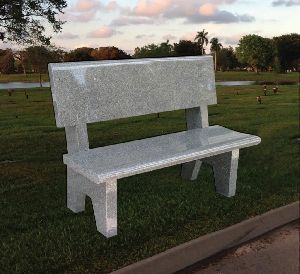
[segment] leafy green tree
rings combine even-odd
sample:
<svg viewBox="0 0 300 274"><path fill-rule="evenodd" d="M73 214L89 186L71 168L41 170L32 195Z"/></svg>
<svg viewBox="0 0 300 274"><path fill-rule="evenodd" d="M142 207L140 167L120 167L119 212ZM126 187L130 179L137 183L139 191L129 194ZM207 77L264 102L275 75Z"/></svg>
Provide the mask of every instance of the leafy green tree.
<svg viewBox="0 0 300 274"><path fill-rule="evenodd" d="M6 54L7 52L7 50L0 49L0 58Z"/></svg>
<svg viewBox="0 0 300 274"><path fill-rule="evenodd" d="M217 67L221 69L222 71L235 69L235 68L239 66L238 60L237 59L233 48L231 47L227 47L229 48L222 48L217 54Z"/></svg>
<svg viewBox="0 0 300 274"><path fill-rule="evenodd" d="M170 57L174 55L174 50L173 45L169 44L169 40L167 40L167 41L157 45L155 44L146 45L146 46L139 48L138 46L135 50L135 52L133 56L135 58L151 58L166 57ZM157 115L158 119L160 116L160 115L158 112Z"/></svg>
<svg viewBox="0 0 300 274"><path fill-rule="evenodd" d="M43 46L32 46L27 48L26 47L26 52L32 70L35 72L39 73L40 77L40 84L42 87L41 80L41 74L47 72L47 67L48 63L53 62L57 62L61 61L60 51L58 50L52 50Z"/></svg>
<svg viewBox="0 0 300 274"><path fill-rule="evenodd" d="M165 56L163 57L173 56L174 54L174 45L172 45L168 42L170 41L168 39L167 41L160 44L160 49L162 53Z"/></svg>
<svg viewBox="0 0 300 274"><path fill-rule="evenodd" d="M29 65L30 67L28 56L26 50L20 50L16 52L15 51L14 55L16 62L17 67L20 72L22 71L25 76L26 74L26 73L29 69Z"/></svg>
<svg viewBox="0 0 300 274"><path fill-rule="evenodd" d="M94 59L95 60L112 60L127 59L131 58L130 55L126 54L123 50L121 50L116 47L101 47L94 49L91 51L91 55Z"/></svg>
<svg viewBox="0 0 300 274"><path fill-rule="evenodd" d="M17 42L19 44L40 44L49 45L51 37L45 36L45 23L51 26L54 32L60 32L63 22L56 17L58 16L67 5L65 0L1 0L0 5L0 40L6 41L5 40Z"/></svg>
<svg viewBox="0 0 300 274"><path fill-rule="evenodd" d="M256 35L246 35L241 38L238 45L236 49L236 55L239 62L244 63L251 66L258 74L259 70L266 69L272 65L275 53L274 52L275 50L274 45L271 39L266 38Z"/></svg>
<svg viewBox="0 0 300 274"><path fill-rule="evenodd" d="M290 34L282 35L278 37L274 37L273 39L275 44L276 50L276 54L275 65L277 68L278 72L285 72L286 70L295 68L299 70L300 58L300 35L296 33L292 33Z"/></svg>
<svg viewBox="0 0 300 274"><path fill-rule="evenodd" d="M157 45L155 44L146 45L146 46L140 48L138 47L135 49L134 58L151 58L164 57L168 57L173 56L174 52L173 51L173 46L170 44L168 39L167 41Z"/></svg>
<svg viewBox="0 0 300 274"><path fill-rule="evenodd" d="M199 46L200 50L203 56L205 54L205 50L204 45L207 45L208 43L208 37L207 39L208 32L204 31L206 30L204 28L201 32L197 32L197 34L195 38L195 40Z"/></svg>
<svg viewBox="0 0 300 274"><path fill-rule="evenodd" d="M7 54L7 50L8 50L10 49L3 50L5 49L0 49L0 61L1 59L1 58Z"/></svg>
<svg viewBox="0 0 300 274"><path fill-rule="evenodd" d="M177 56L190 56L201 55L201 52L199 52L199 48L198 43L187 40L180 40L179 43L175 43L174 46L174 55Z"/></svg>
<svg viewBox="0 0 300 274"><path fill-rule="evenodd" d="M223 47L221 43L219 42L218 38L215 37L210 40L211 45L210 50L210 51L214 53L215 69L216 71L217 69L217 54L221 49Z"/></svg>
<svg viewBox="0 0 300 274"><path fill-rule="evenodd" d="M15 63L12 51L11 49L7 49L4 55L0 56L0 72L3 74L7 74L14 73L15 71ZM2 53L3 55L3 52Z"/></svg>
<svg viewBox="0 0 300 274"><path fill-rule="evenodd" d="M81 47L70 51L70 52L65 54L64 59L64 61L68 62L77 61L91 61L95 60L94 57L91 56L91 54L94 49L95 48L85 47Z"/></svg>

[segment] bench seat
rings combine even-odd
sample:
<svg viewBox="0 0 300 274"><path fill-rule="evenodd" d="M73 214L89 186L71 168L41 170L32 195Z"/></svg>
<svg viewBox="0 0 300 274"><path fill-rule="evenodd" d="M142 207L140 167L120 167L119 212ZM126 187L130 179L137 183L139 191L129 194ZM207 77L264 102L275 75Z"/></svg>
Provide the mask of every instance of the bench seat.
<svg viewBox="0 0 300 274"><path fill-rule="evenodd" d="M149 171L204 158L232 151L233 150L259 144L261 140L257 136L241 133L217 125L204 128L199 128L181 132L117 144L64 155L64 163L78 173L97 184L105 182L109 180L122 178Z"/></svg>

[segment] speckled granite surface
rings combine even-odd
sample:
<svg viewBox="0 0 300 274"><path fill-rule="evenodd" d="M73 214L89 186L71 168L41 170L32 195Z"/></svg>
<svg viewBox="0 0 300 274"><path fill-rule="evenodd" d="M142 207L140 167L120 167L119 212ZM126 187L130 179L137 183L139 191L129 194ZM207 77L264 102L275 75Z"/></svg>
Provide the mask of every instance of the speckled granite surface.
<svg viewBox="0 0 300 274"><path fill-rule="evenodd" d="M111 237L117 235L117 179L141 173L182 163L182 178L193 180L197 178L202 162L207 162L213 166L216 187L216 191L225 196L230 197L235 195L239 153L240 148L256 145L261 141L259 137L230 130L220 126L209 126L207 106L217 102L212 56L192 57L145 59L110 61L49 64L49 73L57 127L65 127L68 152L64 157L64 162L67 166L67 207L76 213L83 211L85 207L85 196L88 195L92 200L97 229L106 237ZM187 131L93 149L89 149L87 123L102 121L173 110L186 109Z"/></svg>
<svg viewBox="0 0 300 274"><path fill-rule="evenodd" d="M196 107L202 104L216 104L215 82L212 58L211 56L199 57L165 58L124 60L107 62L103 61L82 62L49 64L50 80L57 125L59 127L70 126L82 123L87 123L160 112Z"/></svg>
<svg viewBox="0 0 300 274"><path fill-rule="evenodd" d="M232 150L257 144L260 142L260 138L255 136L234 131L218 126L212 126L201 129L197 129L171 134L124 143L93 149L87 151L64 155L64 163L97 184L113 179L117 179L130 176L141 173L202 158L210 157L222 153L228 152Z"/></svg>

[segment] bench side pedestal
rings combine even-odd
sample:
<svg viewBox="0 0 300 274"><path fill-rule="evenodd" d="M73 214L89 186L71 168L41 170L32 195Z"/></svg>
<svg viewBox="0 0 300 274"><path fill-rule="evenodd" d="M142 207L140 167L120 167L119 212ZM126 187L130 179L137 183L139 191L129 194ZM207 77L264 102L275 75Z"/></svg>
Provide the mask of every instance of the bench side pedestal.
<svg viewBox="0 0 300 274"><path fill-rule="evenodd" d="M82 176L81 176L71 169L71 168L67 167L67 207L76 214L85 210L85 197L86 195L82 192L81 187L84 184L86 179Z"/></svg>
<svg viewBox="0 0 300 274"><path fill-rule="evenodd" d="M84 211L85 207L85 200L86 196L90 197L92 202L96 224L98 231L108 238L117 235L117 180L112 180L98 184L94 183L72 169L68 167L67 170L68 179L67 182L67 207L71 210L76 213Z"/></svg>
<svg viewBox="0 0 300 274"><path fill-rule="evenodd" d="M85 182L86 179L82 176L78 176L78 174L74 171L71 168L67 167L67 207L74 212L77 213L84 211L85 207L85 194L81 191L81 187ZM89 145L87 128L87 124L80 124L78 125L65 127L66 138L67 144L67 149L69 154L89 149Z"/></svg>
<svg viewBox="0 0 300 274"><path fill-rule="evenodd" d="M238 168L239 152L239 148L230 152L225 153L210 157L202 160L212 165L213 167L215 183L216 191L221 194L227 197L231 197L235 195L236 189L237 172Z"/></svg>
<svg viewBox="0 0 300 274"><path fill-rule="evenodd" d="M181 174L182 178L189 180L196 180L198 176L202 163L202 162L206 162L212 165L213 167L215 181L216 191L221 194L227 197L231 197L235 195L236 187L237 174L239 155L239 149L229 152L225 153L200 160L197 160L183 164L182 167ZM187 129L203 128L209 126L208 119L208 110L207 105L201 105L200 107L188 109L187 108L186 113Z"/></svg>
<svg viewBox="0 0 300 274"><path fill-rule="evenodd" d="M208 121L208 109L207 105L202 105L199 107L188 109L186 109L186 117L187 129L189 130L197 128L202 128L207 127L209 126ZM198 160L182 164L182 168L181 173L182 178L189 180L196 180L198 176L202 163L202 161Z"/></svg>
<svg viewBox="0 0 300 274"><path fill-rule="evenodd" d="M65 129L67 145L67 149L69 154L81 151L88 150L89 148L88 133L86 124L78 124L80 125L72 126L66 126Z"/></svg>
<svg viewBox="0 0 300 274"><path fill-rule="evenodd" d="M108 238L117 235L117 180L112 180L107 182L96 185L92 191L89 195L91 197L93 206L96 223L97 229L98 231Z"/></svg>
<svg viewBox="0 0 300 274"><path fill-rule="evenodd" d="M67 207L74 212L77 213L84 211L85 207L85 200L86 196L90 197L92 201L97 230L108 238L117 235L117 180L113 180L99 184L93 182L78 173L69 167L67 167ZM88 133L86 124L81 124L69 127L65 127L68 152L69 154L90 149L89 148Z"/></svg>

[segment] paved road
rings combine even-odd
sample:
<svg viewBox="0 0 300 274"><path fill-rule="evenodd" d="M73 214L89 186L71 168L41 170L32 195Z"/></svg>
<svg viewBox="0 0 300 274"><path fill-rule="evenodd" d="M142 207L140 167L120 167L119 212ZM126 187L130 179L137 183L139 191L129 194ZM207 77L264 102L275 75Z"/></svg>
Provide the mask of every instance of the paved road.
<svg viewBox="0 0 300 274"><path fill-rule="evenodd" d="M235 248L224 254L210 258L194 267L181 272L181 273L196 274L296 274L300 273L299 268L299 222L298 221L271 232L253 241L239 247Z"/></svg>

